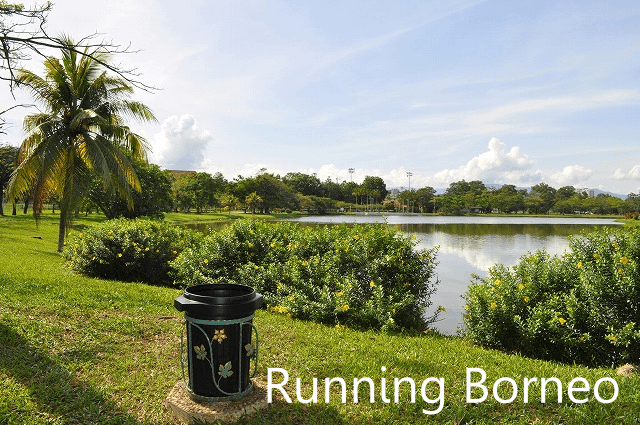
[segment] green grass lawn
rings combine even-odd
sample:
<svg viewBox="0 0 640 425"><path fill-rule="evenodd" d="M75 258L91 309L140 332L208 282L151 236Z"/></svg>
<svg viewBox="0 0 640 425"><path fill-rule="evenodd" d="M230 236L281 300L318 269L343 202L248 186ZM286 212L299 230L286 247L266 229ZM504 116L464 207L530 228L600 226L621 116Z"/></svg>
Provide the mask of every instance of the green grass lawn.
<svg viewBox="0 0 640 425"><path fill-rule="evenodd" d="M254 322L260 333L259 379L266 379L268 367L288 370L290 381L286 388L294 403L276 402L262 412L240 420L245 424L402 424L427 423L470 424L516 423L521 424L636 424L640 419L640 378L616 377L614 369L591 369L533 360L475 347L465 339L428 334L416 337L335 328L294 320L260 310ZM46 212L37 228L31 216L0 217L0 424L167 424L171 420L161 403L181 376L178 353L181 319L172 302L182 292L176 289L81 277L65 269L63 258L56 252L57 216ZM616 401L605 405L594 399L593 392L575 393L576 397L590 399L584 405L570 402L566 387L574 377L584 377L592 387L602 377L614 377L620 389ZM481 368L487 373L488 400L481 403L466 403L466 368ZM440 413L430 416L421 411L438 407L423 402L419 385L429 377L444 378L444 407ZM531 385L528 404L523 402L523 378L558 378L563 385L562 403L558 403L552 384L547 389L547 403L540 402L540 385ZM500 404L490 395L493 382L502 377L511 377L518 385L518 396L512 403ZM352 403L352 378L370 377L376 386L375 403L368 402L368 391L361 392L360 404ZM324 404L324 378L343 377L347 383L347 404L340 403L337 386L332 386L331 403ZM411 404L405 382L398 404L393 402L393 378L411 377L417 385L416 402ZM310 398L312 378L318 378L318 403L307 405L296 402L295 378L301 378L303 397ZM76 220L77 229L100 220L99 214ZM384 377L391 403L382 403L379 391ZM185 222L194 214L168 215L168 221ZM427 385L427 396L437 399L437 389L434 383ZM602 397L611 398L610 384L601 384ZM500 396L508 399L510 386L500 385Z"/></svg>

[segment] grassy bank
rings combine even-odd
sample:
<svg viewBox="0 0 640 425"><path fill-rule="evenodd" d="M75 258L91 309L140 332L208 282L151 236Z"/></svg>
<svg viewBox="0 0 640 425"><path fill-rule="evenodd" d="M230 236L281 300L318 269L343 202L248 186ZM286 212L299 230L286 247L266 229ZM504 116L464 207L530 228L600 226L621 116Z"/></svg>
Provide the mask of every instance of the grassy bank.
<svg viewBox="0 0 640 425"><path fill-rule="evenodd" d="M86 278L67 271L61 256L55 252L57 236L57 216L47 213L37 229L31 216L0 217L0 411L0 424L168 424L170 419L162 406L163 399L180 377L178 347L181 320L172 303L181 291L139 284ZM261 339L259 375L264 378L269 367L288 370L290 381L301 378L305 399L311 396L311 378L318 378L318 404L276 402L259 414L243 419L241 423L274 424L304 424L435 423L468 424L512 423L565 424L636 423L640 417L640 378L617 378L613 369L591 369L533 360L475 347L463 339L429 334L417 338L328 327L290 319L260 310L255 320ZM574 377L583 377L592 385L602 377L616 377L620 393L613 403L603 404L595 400L592 392L574 393L577 398L589 397L588 403L576 404L569 400L566 387ZM486 370L489 395L487 401L477 404L466 403L465 370L472 367ZM420 394L420 384L429 377L444 378L444 406L441 412L432 416L423 414L422 409L435 410L438 406L425 403ZM416 403L409 403L406 383L399 404L382 402L379 394L382 378L387 379L387 396L393 394L393 377L411 377L417 384ZM563 403L558 403L552 383L547 390L547 403L540 403L540 385L531 384L528 404L523 402L523 377L557 377L563 385ZM512 377L518 385L518 396L512 403L500 404L491 397L491 386L500 377ZM334 385L330 404L324 404L324 386L321 379L326 377L343 377L347 383L347 403L342 405ZM350 381L367 376L376 384L376 403L369 404L367 386L363 384L360 404L353 404ZM99 221L100 216L77 219L77 229ZM432 383L427 386L427 396L437 398L436 386ZM500 393L503 398L509 398L511 388L503 383ZM601 395L610 398L609 384L601 384ZM295 385L285 387L295 402Z"/></svg>

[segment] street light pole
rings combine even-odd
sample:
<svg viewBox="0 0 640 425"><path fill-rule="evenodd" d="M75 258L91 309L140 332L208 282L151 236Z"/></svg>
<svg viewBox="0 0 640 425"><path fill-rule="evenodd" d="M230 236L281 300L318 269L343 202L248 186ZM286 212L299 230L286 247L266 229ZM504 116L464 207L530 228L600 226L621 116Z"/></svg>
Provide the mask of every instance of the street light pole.
<svg viewBox="0 0 640 425"><path fill-rule="evenodd" d="M406 172L406 174L409 180L409 192L411 192L410 179L411 175L412 177L412 172ZM410 200L409 198L409 202L411 202Z"/></svg>
<svg viewBox="0 0 640 425"><path fill-rule="evenodd" d="M352 177L355 170L354 168L349 168L348 171L350 175L350 180L351 184L353 182ZM357 194L356 196L356 214L357 212ZM350 206L350 210L351 212L351 208Z"/></svg>

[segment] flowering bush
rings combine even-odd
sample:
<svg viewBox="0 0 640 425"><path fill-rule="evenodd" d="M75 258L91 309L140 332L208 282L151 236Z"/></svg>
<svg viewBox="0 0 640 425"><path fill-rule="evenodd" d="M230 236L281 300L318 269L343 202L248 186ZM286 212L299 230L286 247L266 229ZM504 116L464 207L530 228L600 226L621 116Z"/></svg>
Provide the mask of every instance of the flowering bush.
<svg viewBox="0 0 640 425"><path fill-rule="evenodd" d="M140 219L135 220L118 219L106 221L88 229L69 240L64 251L68 267L77 272L91 276L129 281L140 281L156 284L166 284L170 282L168 262L173 259L186 247L203 238L200 233L160 222Z"/></svg>
<svg viewBox="0 0 640 425"><path fill-rule="evenodd" d="M409 329L422 329L437 318L437 310L432 317L425 317L422 311L431 305L430 296L435 290L436 280L432 282L436 249L415 251L415 241L384 225L303 227L290 223L267 223L260 221L242 220L208 236L202 244L187 249L171 264L175 269L175 278L184 286L205 283L231 282L251 285L263 294L269 309L287 316L311 320L334 325L343 324L355 327L392 330Z"/></svg>
<svg viewBox="0 0 640 425"><path fill-rule="evenodd" d="M487 277L471 285L465 295L467 312L464 317L466 335L479 344L508 351L516 351L532 357L593 365L609 365L637 361L640 355L640 236L638 229L625 228L618 230L604 229L570 239L570 251L561 257L548 255L544 250L524 255L516 266L508 267L498 264L491 268Z"/></svg>

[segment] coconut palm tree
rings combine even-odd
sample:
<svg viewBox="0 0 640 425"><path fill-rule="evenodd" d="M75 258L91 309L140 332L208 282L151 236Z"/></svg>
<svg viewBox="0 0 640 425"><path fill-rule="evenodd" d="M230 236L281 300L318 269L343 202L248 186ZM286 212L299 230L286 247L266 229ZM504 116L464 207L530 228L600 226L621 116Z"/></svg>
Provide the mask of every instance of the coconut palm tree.
<svg viewBox="0 0 640 425"><path fill-rule="evenodd" d="M109 61L108 55L99 51L84 51L85 55L75 52L75 45L71 39L64 39L70 49L63 50L61 59L50 57L44 61L46 76L42 77L22 68L18 73L17 82L28 89L41 107L41 112L26 116L24 120L25 138L21 144L17 168L11 178L8 189L10 199L32 193L34 214L38 220L44 199L53 194L58 194L60 201L60 211L58 251L62 250L65 237L75 209L86 194L93 175L98 174L103 180L105 188L113 188L127 201L129 208L133 208L131 189L140 191L140 183L125 153L129 151L136 158L146 158L147 143L142 137L134 133L125 124L124 118L128 117L144 121L155 121L155 117L146 105L129 99L134 89L121 78L107 74L102 64Z"/></svg>

